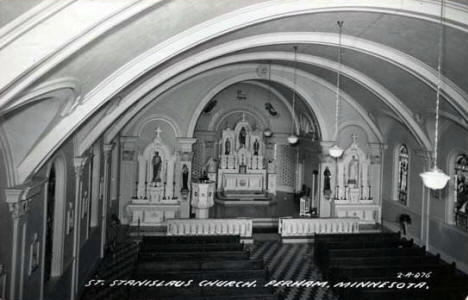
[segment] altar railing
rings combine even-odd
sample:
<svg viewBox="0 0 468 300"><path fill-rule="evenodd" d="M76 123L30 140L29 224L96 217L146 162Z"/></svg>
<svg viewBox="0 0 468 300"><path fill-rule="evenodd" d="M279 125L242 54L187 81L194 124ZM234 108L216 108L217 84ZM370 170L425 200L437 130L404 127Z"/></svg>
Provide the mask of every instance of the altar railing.
<svg viewBox="0 0 468 300"><path fill-rule="evenodd" d="M238 219L172 219L167 221L167 235L177 236L200 235L238 235L244 238L252 238L252 219Z"/></svg>
<svg viewBox="0 0 468 300"><path fill-rule="evenodd" d="M311 236L317 233L355 233L359 231L359 218L353 218L280 218L278 226L279 234L283 237L298 237Z"/></svg>

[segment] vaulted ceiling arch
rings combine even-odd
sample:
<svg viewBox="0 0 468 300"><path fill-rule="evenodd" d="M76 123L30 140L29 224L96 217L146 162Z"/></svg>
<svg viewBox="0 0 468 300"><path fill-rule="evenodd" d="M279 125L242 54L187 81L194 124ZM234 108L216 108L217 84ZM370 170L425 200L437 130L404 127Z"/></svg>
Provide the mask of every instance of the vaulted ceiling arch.
<svg viewBox="0 0 468 300"><path fill-rule="evenodd" d="M306 0L282 1L277 0L259 3L231 11L197 25L178 34L136 58L116 72L129 71L131 65L137 65L138 61L147 57L149 52L158 53L166 59L208 40L232 31L262 22L290 16L324 12L335 12L350 11L384 13L420 19L432 22L439 22L440 3L436 1L424 1L410 0L402 1L375 0L371 2L367 0L311 1ZM77 31L70 41L70 35L65 28L61 28L62 35L56 35L57 43L53 45L43 43L50 47L39 53L43 56L38 57L39 52L31 48L25 55L29 61L18 64L24 69L19 73L14 70L16 66L10 66L8 57L0 56L1 65L9 66L12 78L0 85L1 94L0 107L3 107L42 76L77 53L90 43L110 30L132 18L137 14L161 2L156 0L130 2L127 6L117 10L111 17L104 14L105 9L99 12L103 15L97 18L93 30L88 29L89 24L84 22L77 23L70 27ZM83 15L91 9L85 5L71 5L69 10L51 5L31 15L27 13L19 18L19 22L12 22L14 26L4 26L0 32L0 44L4 50L15 52L10 43L21 38L23 43L28 44L32 41L37 44L37 35L46 38L50 35L51 26L36 27L44 22L54 22L54 17L67 18L66 14ZM468 11L467 6L448 2L445 10L446 26L468 33ZM172 54L164 51L171 44ZM34 34L29 33L34 27Z"/></svg>
<svg viewBox="0 0 468 300"><path fill-rule="evenodd" d="M20 178L26 178L34 169L38 168L49 155L55 149L81 124L122 88L139 79L144 72L189 48L202 42L216 35L221 33L220 29L228 23L205 31L206 35L202 37L193 37L194 31L187 35L187 40L180 36L172 40L157 46L115 72L92 91L84 97L84 103L78 107L55 128L37 145L19 166ZM195 55L194 63L208 60L223 54L221 47L215 47L201 54L211 53L204 57L199 54ZM461 97L452 98L457 105L457 110L466 116L466 112L463 108L466 101ZM163 72L167 79L178 73L174 67L169 67ZM445 82L443 88L447 95L451 95L445 91L450 89L450 85ZM435 74L429 67L430 72L426 74L426 78L431 77L429 73ZM234 30L238 25L229 24L233 27L227 27ZM456 88L452 88L452 94L457 95ZM221 53L210 52L213 50L221 50ZM434 19L431 21L436 21L435 12L433 12ZM162 50L155 53L155 49ZM407 66L404 62L401 66ZM436 3L432 3L434 8ZM411 68L411 72L416 71ZM335 34L329 34L330 37Z"/></svg>

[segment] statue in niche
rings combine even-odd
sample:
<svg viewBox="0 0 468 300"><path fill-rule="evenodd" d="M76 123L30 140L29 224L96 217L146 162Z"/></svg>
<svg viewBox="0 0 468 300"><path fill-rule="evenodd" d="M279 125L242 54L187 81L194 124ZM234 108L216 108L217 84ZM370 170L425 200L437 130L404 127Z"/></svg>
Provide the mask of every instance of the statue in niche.
<svg viewBox="0 0 468 300"><path fill-rule="evenodd" d="M348 182L347 180L348 185L352 185L352 186L356 187L358 180L359 167L358 165L359 163L356 157L353 155L352 159L349 164L349 173Z"/></svg>
<svg viewBox="0 0 468 300"><path fill-rule="evenodd" d="M153 169L153 177L152 182L159 182L161 181L161 177L160 176L161 170L162 160L159 154L160 153L156 151L154 156L153 157L152 161Z"/></svg>
<svg viewBox="0 0 468 300"><path fill-rule="evenodd" d="M253 145L254 153L254 155L259 155L259 149L260 143L259 145L258 139L256 139Z"/></svg>
<svg viewBox="0 0 468 300"><path fill-rule="evenodd" d="M231 145L230 140L228 137L225 142L225 155L229 155L230 153L230 147Z"/></svg>
<svg viewBox="0 0 468 300"><path fill-rule="evenodd" d="M328 167L326 167L324 173L323 172L324 178L324 187L323 192L327 201L330 197L331 193L331 181L330 183L331 177L331 173Z"/></svg>
<svg viewBox="0 0 468 300"><path fill-rule="evenodd" d="M245 127L242 127L239 133L239 143L241 147L245 147L246 139L246 131Z"/></svg>
<svg viewBox="0 0 468 300"><path fill-rule="evenodd" d="M184 191L188 190L188 180L189 170L186 164L184 164L182 168L182 191Z"/></svg>

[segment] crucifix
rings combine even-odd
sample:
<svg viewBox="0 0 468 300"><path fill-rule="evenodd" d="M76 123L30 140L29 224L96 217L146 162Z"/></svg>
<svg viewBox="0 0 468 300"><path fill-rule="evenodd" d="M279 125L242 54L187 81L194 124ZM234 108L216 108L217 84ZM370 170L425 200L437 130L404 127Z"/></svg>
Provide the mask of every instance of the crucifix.
<svg viewBox="0 0 468 300"><path fill-rule="evenodd" d="M352 134L351 135L353 142L353 144L357 144L357 141L358 135L354 133Z"/></svg>
<svg viewBox="0 0 468 300"><path fill-rule="evenodd" d="M162 131L158 126L156 130L155 129L156 134L156 138L160 138L160 134Z"/></svg>

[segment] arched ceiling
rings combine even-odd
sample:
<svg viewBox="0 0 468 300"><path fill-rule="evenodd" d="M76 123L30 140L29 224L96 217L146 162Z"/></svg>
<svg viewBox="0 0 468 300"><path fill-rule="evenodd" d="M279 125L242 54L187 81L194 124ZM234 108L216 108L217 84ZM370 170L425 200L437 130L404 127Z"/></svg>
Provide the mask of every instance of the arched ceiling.
<svg viewBox="0 0 468 300"><path fill-rule="evenodd" d="M342 91L351 96L373 119L383 115L392 117L408 127L423 148L430 149L430 140L421 119L427 118L435 101L436 71L440 2L423 0L384 1L372 0L307 1L303 0L285 1L240 0L230 1L199 1L195 3L189 0L157 1L117 0L110 11L95 11L92 16L85 13L93 1L83 0L68 0L67 5L58 8L56 2L43 0L44 10L34 13L35 24L11 16L27 9L9 10L11 22L0 28L0 60L8 71L0 82L0 108L9 114L21 113L18 108L29 103L28 91L51 81L68 78L80 83L81 101L59 120L54 119L55 125L28 152L22 160L13 162L18 169L17 180L22 182L43 164L55 149L117 95L119 99L108 114L82 135L84 140L92 140L102 135L118 120L125 120L125 115L133 110L142 98L151 91L161 93L175 87L168 81L182 75L187 78L208 70L223 58L226 65L270 61L275 65L292 66L291 45L299 45L299 55L315 59L297 63L300 71L334 84L336 75L337 44L337 20L344 20L343 67L353 71L343 76ZM443 115L450 119L460 119L465 125L468 113L468 77L466 73L468 66L468 8L465 1L446 1L446 19L443 68ZM55 26L50 35L45 34L58 19L83 11L82 19L70 19L75 31L70 41L69 26ZM28 43L34 40L41 45L41 51L34 52ZM1 4L14 6L14 0L8 0ZM49 6L55 9L55 14L46 13ZM57 43L47 43L51 36L57 39ZM16 50L21 49L15 59L10 61ZM34 8L25 12L30 15Z"/></svg>

